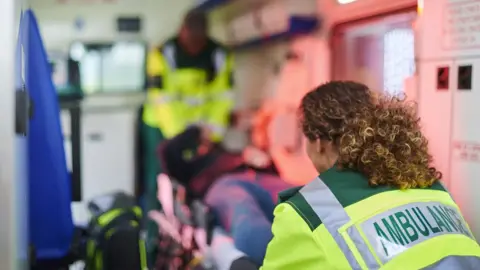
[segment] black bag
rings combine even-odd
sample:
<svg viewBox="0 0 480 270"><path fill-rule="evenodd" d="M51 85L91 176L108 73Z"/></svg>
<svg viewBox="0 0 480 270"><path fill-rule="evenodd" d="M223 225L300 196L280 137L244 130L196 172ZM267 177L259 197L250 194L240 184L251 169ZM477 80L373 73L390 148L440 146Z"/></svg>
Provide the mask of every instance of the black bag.
<svg viewBox="0 0 480 270"><path fill-rule="evenodd" d="M146 260L145 244L141 237L141 226L142 212L140 207L136 206L133 198L122 193L118 193L97 198L89 203L89 208L93 215L88 231L86 270L142 270L147 269Z"/></svg>

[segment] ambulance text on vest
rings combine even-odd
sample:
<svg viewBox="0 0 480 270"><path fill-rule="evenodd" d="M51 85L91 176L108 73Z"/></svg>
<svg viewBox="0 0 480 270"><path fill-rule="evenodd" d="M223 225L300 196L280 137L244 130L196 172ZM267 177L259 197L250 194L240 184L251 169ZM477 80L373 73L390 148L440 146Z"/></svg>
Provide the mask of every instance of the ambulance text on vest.
<svg viewBox="0 0 480 270"><path fill-rule="evenodd" d="M471 234L461 215L456 208L436 202L421 202L408 204L386 211L369 219L361 224L361 227L373 248L374 248L378 257L385 263L397 255L417 244L439 235L446 234L462 234L472 238Z"/></svg>

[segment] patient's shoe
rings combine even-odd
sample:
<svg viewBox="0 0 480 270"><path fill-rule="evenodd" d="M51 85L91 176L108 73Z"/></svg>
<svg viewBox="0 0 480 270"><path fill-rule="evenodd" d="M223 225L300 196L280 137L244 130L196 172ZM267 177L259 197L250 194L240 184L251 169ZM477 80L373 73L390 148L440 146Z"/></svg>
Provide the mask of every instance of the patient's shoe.
<svg viewBox="0 0 480 270"><path fill-rule="evenodd" d="M232 238L228 236L226 232L222 228L216 227L213 231L213 235L212 242L209 255L211 256L216 265L218 270L227 270L231 269L233 263L237 260L246 256L243 252L239 251L235 246Z"/></svg>
<svg viewBox="0 0 480 270"><path fill-rule="evenodd" d="M258 266L247 257L242 257L240 258L235 260L230 267L229 270L257 270L258 268Z"/></svg>

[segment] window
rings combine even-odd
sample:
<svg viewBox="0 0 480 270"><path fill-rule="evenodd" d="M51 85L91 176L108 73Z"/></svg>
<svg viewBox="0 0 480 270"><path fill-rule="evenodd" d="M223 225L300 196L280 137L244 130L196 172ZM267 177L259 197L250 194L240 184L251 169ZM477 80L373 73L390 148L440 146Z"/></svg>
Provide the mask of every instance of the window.
<svg viewBox="0 0 480 270"><path fill-rule="evenodd" d="M413 75L415 71L414 46L414 33L412 29L393 29L385 34L383 42L384 44L383 80L384 90L393 95L397 95L402 93L405 79Z"/></svg>
<svg viewBox="0 0 480 270"><path fill-rule="evenodd" d="M146 45L142 42L126 41L110 43L74 43L70 49L70 58L79 62L80 78L80 86L85 94L89 94L103 92L132 92L144 90L145 80Z"/></svg>
<svg viewBox="0 0 480 270"><path fill-rule="evenodd" d="M397 95L402 94L404 86L404 80L413 75L415 71L414 34L412 27L412 23L416 16L416 12L412 11L398 14L388 15L365 21L352 23L348 23L335 27L333 38L333 78L339 80L352 80L364 83L374 90L384 91L393 95Z"/></svg>

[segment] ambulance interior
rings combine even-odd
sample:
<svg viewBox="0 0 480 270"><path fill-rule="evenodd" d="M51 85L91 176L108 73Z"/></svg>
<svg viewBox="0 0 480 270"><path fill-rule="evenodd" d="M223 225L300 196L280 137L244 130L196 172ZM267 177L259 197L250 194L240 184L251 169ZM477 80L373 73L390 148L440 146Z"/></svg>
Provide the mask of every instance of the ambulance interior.
<svg viewBox="0 0 480 270"><path fill-rule="evenodd" d="M235 58L235 111L253 111L262 107L269 107L273 115L269 129L269 136L276 138L271 150L276 160L291 182L301 184L316 176L303 150L303 142L298 142L299 132L296 126L295 108L304 94L323 82L331 80L352 80L364 83L373 89L395 95L405 95L407 99L417 102L418 112L437 168L443 172L443 181L460 207L476 236L480 238L480 201L476 195L480 185L475 179L480 176L480 129L474 122L478 113L476 91L480 91L480 30L480 0L463 1L449 0L400 0L392 1L370 0L197 0L41 0L5 0L0 3L0 20L12 29L0 35L7 49L0 52L2 69L0 79L7 88L15 88L12 79L19 72L12 68L17 40L21 10L31 9L36 18L45 49L52 67L52 79L60 97L61 118L67 167L71 173L73 223L88 223L87 202L97 196L118 190L140 197L138 174L141 166L137 153L139 110L145 99L145 64L148 51L175 34L186 11L195 6L208 11L212 37L232 48ZM2 149L0 156L3 164L1 196L2 213L10 222L3 221L0 242L3 250L12 250L0 253L0 261L8 262L13 270L27 248L26 205L17 205L26 195L25 155L26 136L15 135L12 122L4 120L1 124ZM0 99L2 115L13 115L13 94L6 90ZM295 151L284 151L288 147Z"/></svg>

